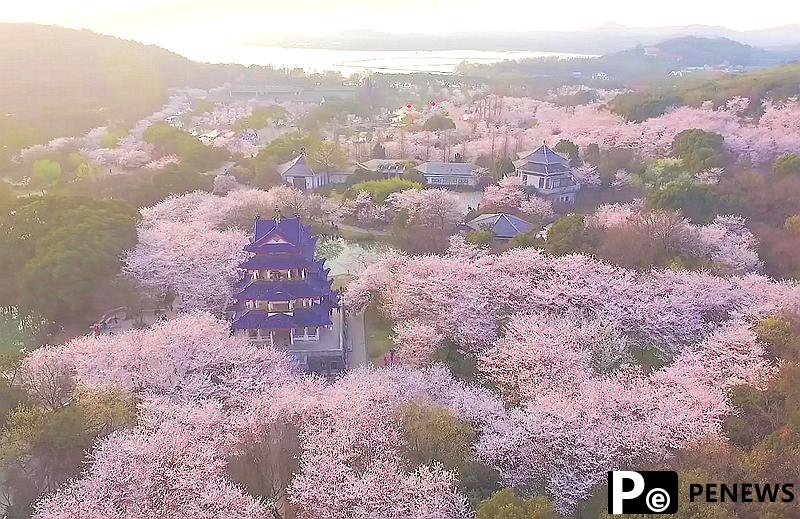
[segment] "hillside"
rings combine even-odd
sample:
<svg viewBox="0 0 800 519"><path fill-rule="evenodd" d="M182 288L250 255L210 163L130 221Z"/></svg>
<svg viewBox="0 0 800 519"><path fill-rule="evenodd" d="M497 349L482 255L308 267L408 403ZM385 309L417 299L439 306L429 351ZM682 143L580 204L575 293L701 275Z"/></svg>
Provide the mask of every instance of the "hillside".
<svg viewBox="0 0 800 519"><path fill-rule="evenodd" d="M676 66L691 67L714 66L724 64L728 64L740 66L761 66L777 64L790 58L785 53L771 51L743 44L727 38L704 38L692 36L687 36L666 40L648 48L647 52L664 61L672 63Z"/></svg>
<svg viewBox="0 0 800 519"><path fill-rule="evenodd" d="M62 135L71 135L98 125L124 123L137 119L157 109L166 98L166 91L168 87L193 86L201 87L219 84L230 71L227 67L198 64L164 49L85 31L79 31L52 26L0 23L0 108L0 162L21 147Z"/></svg>
<svg viewBox="0 0 800 519"><path fill-rule="evenodd" d="M494 77L505 74L513 74L545 77L555 81L568 81L577 75L587 76L602 73L621 84L665 83L671 71L691 67L708 67L729 66L747 68L772 66L799 58L800 54L789 50L771 51L747 45L725 38L704 38L692 36L667 39L651 46L638 45L623 51L606 54L598 57L564 60L537 58L491 64L461 64L458 71L468 75Z"/></svg>
<svg viewBox="0 0 800 519"><path fill-rule="evenodd" d="M645 119L661 115L670 105L687 105L698 106L709 99L718 105L734 97L745 97L750 99L749 111L754 115L760 115L763 100L768 99L781 100L800 95L800 61L777 66L738 74L728 74L717 77L712 80L687 83L680 83L675 86L640 91L623 94L616 97L611 104L612 110L629 120L639 122Z"/></svg>

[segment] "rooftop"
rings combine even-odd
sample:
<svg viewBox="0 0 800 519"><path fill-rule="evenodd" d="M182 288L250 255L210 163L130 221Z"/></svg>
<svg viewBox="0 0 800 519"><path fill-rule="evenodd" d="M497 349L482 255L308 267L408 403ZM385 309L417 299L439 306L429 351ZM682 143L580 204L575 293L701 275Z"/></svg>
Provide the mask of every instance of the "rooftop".
<svg viewBox="0 0 800 519"><path fill-rule="evenodd" d="M416 167L416 170L425 175L461 176L469 176L473 175L473 165L469 163L459 163L453 162L449 163L439 162L426 162Z"/></svg>
<svg viewBox="0 0 800 519"><path fill-rule="evenodd" d="M519 154L520 159L514 162L515 167L522 171L549 174L565 173L570 171L570 164L568 158L556 152L544 144L532 152L524 152Z"/></svg>
<svg viewBox="0 0 800 519"><path fill-rule="evenodd" d="M296 176L305 177L314 176L315 174L312 169L308 166L305 154L303 151L302 153L293 159L281 165L277 168L279 174L284 178L287 176Z"/></svg>
<svg viewBox="0 0 800 519"><path fill-rule="evenodd" d="M512 238L518 235L528 233L533 229L533 225L513 215L502 213L491 213L480 215L465 224L474 230L488 229L496 238Z"/></svg>

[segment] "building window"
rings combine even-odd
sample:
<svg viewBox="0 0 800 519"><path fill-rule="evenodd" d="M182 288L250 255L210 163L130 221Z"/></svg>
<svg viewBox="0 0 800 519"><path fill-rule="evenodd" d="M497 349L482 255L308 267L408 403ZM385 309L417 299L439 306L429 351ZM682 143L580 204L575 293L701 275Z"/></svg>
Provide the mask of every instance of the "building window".
<svg viewBox="0 0 800 519"><path fill-rule="evenodd" d="M273 302L269 302L269 311L280 312L286 312L290 311L290 303L287 301L277 301Z"/></svg>
<svg viewBox="0 0 800 519"><path fill-rule="evenodd" d="M253 339L258 337L258 330L256 329L247 329L247 333L248 337Z"/></svg>
<svg viewBox="0 0 800 519"><path fill-rule="evenodd" d="M539 177L538 187L540 188L544 188L544 179L543 177Z"/></svg>

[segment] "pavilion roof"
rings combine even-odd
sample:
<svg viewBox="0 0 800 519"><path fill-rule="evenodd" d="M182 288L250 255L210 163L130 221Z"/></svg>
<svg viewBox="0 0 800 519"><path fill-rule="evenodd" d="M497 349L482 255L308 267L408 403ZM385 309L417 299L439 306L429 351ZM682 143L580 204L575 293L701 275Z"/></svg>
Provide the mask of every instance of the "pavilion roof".
<svg viewBox="0 0 800 519"><path fill-rule="evenodd" d="M532 224L513 215L502 213L481 214L465 224L472 229L479 230L486 227L495 237L502 238L512 238L518 235L530 232L533 228Z"/></svg>
<svg viewBox="0 0 800 519"><path fill-rule="evenodd" d="M532 152L519 154L520 159L514 162L515 167L519 170L546 174L554 174L568 172L570 171L570 164L568 158L556 152L544 144Z"/></svg>
<svg viewBox="0 0 800 519"><path fill-rule="evenodd" d="M305 152L301 152L301 154L286 163L280 165L277 169L279 174L284 178L287 176L313 177L315 174L307 163Z"/></svg>

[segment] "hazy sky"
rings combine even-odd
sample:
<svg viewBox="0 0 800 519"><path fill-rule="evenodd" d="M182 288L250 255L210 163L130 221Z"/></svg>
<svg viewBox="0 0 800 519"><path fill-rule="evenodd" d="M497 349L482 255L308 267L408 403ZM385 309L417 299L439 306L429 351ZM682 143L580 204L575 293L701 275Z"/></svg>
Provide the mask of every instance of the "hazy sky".
<svg viewBox="0 0 800 519"><path fill-rule="evenodd" d="M719 25L742 30L755 29L800 22L800 3L796 0L763 0L737 7L729 0L572 0L567 2L554 0L391 0L83 0L10 0L1 4L0 21L27 21L83 28L170 47L229 42L277 32L326 32L351 29L372 29L385 32L443 32L467 30L570 30L597 26L610 21L630 26L655 26L700 24Z"/></svg>

